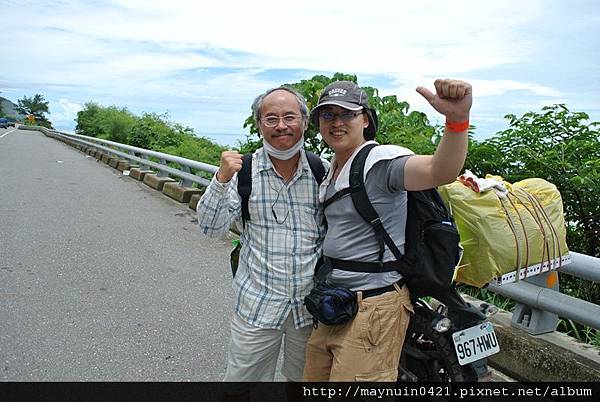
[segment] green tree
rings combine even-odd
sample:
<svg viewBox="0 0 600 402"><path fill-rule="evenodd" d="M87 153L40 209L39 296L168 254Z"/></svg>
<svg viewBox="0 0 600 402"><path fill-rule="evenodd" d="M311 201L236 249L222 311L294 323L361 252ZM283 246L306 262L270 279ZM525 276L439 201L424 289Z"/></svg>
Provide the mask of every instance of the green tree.
<svg viewBox="0 0 600 402"><path fill-rule="evenodd" d="M374 105L378 112L379 120L379 127L377 135L377 141L383 144L397 144L408 148L418 154L432 154L435 150L435 143L438 139L439 135L439 128L430 125L429 121L425 113L416 111L408 112L410 105L406 102L398 102L396 95L392 95L381 98L377 96L372 97L371 105Z"/></svg>
<svg viewBox="0 0 600 402"><path fill-rule="evenodd" d="M49 114L49 101L46 101L43 95L39 94L36 94L31 98L24 96L23 99L18 100L17 111L22 114L28 116L32 116L35 118L36 124L48 128L52 128L51 122L46 118L46 114Z"/></svg>
<svg viewBox="0 0 600 402"><path fill-rule="evenodd" d="M128 137L132 127L134 126L138 118L130 112L124 107L120 108L115 106L104 107L92 102L89 102L84 105L84 109L77 114L77 118L76 133L104 139L121 143L127 143Z"/></svg>
<svg viewBox="0 0 600 402"><path fill-rule="evenodd" d="M220 161L220 155L226 148L218 145L211 140L205 137L189 136L187 135L182 137L180 142L176 144L168 146L160 150L162 152L178 156L185 158L199 161L218 166Z"/></svg>
<svg viewBox="0 0 600 402"><path fill-rule="evenodd" d="M100 125L100 116L102 108L101 106L93 102L89 102L84 104L84 108L77 113L76 126L75 130L77 134L85 135L95 137L99 137L102 133Z"/></svg>
<svg viewBox="0 0 600 402"><path fill-rule="evenodd" d="M135 116L124 107L120 108L116 106L109 106L101 110L100 119L101 122L100 126L102 131L101 138L121 143L126 143L131 129L134 125L137 119Z"/></svg>
<svg viewBox="0 0 600 402"><path fill-rule="evenodd" d="M145 113L135 123L130 130L128 138L128 143L134 146L149 149L160 150L170 146L177 146L189 132L181 126L170 123L167 119L169 115L159 115L155 113Z"/></svg>
<svg viewBox="0 0 600 402"><path fill-rule="evenodd" d="M84 109L77 114L76 125L77 133L109 140L142 148L153 150L207 163L218 165L221 153L225 148L204 137L197 137L191 128L170 121L167 114L145 113L139 118L124 108L120 108L116 106L104 107L92 102L84 104ZM201 175L206 176L204 172L196 172Z"/></svg>

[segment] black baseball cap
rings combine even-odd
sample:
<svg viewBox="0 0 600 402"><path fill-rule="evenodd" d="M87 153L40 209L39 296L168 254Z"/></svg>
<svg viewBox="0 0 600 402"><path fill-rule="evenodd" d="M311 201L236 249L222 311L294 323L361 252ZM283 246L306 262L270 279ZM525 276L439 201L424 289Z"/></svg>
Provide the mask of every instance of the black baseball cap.
<svg viewBox="0 0 600 402"><path fill-rule="evenodd" d="M317 105L311 110L311 121L319 128L318 109L324 106L332 105L341 107L350 110L356 111L364 109L369 121L369 126L365 128L363 134L366 140L374 140L378 122L376 111L369 107L367 93L355 83L350 81L337 81L330 84L324 88L320 96Z"/></svg>

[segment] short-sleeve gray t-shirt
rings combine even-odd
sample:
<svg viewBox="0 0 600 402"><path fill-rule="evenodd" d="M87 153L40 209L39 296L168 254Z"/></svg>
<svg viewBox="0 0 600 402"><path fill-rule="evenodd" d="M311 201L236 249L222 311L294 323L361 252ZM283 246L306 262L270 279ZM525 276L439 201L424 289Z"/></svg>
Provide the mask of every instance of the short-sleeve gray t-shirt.
<svg viewBox="0 0 600 402"><path fill-rule="evenodd" d="M354 208L350 195L348 194L328 206L325 210L328 228L323 245L324 256L344 260L371 262L377 262L379 257L379 246L373 230L363 219ZM368 171L365 181L365 188L371 202L381 219L384 227L401 252L404 253L407 200L407 196L404 186L404 168L406 161L410 156L404 156L393 159L379 161ZM364 273L334 269L328 278L328 282L335 286L340 286L355 290L366 290L388 286L399 280L403 276L396 271L377 273ZM335 194L334 181L327 186L325 199L329 199ZM383 262L393 261L396 259L386 245Z"/></svg>

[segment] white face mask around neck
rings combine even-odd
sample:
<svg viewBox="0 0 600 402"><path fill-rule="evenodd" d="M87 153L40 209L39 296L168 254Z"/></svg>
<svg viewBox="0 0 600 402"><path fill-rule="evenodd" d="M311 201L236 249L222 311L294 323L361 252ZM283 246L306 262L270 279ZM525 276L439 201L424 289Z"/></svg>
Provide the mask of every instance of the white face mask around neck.
<svg viewBox="0 0 600 402"><path fill-rule="evenodd" d="M295 156L303 147L304 143L304 139L300 137L300 139L295 145L290 148L286 150L279 150L273 147L273 146L263 139L263 147L267 153L270 156L280 160L288 160Z"/></svg>

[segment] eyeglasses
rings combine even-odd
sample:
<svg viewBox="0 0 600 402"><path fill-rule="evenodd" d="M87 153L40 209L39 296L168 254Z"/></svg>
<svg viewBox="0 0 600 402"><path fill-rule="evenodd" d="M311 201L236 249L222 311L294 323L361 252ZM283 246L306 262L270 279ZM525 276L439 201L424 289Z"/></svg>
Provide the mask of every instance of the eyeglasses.
<svg viewBox="0 0 600 402"><path fill-rule="evenodd" d="M281 194L285 188L286 190L286 185L285 182L277 192L276 197L274 201L271 206L272 214L275 220L278 224L282 224L286 221L289 214L288 204L287 203L283 196L282 199L283 208L277 208L280 212L280 214L283 213L283 209L285 209L284 217L280 220L276 212L276 207ZM270 187L275 190L272 186Z"/></svg>
<svg viewBox="0 0 600 402"><path fill-rule="evenodd" d="M319 114L320 119L329 122L333 121L339 117L343 122L349 121L362 114L364 111L355 111L345 110L337 114L327 110L322 110Z"/></svg>
<svg viewBox="0 0 600 402"><path fill-rule="evenodd" d="M291 115L286 115L282 117L274 116L270 116L262 118L261 120L264 125L271 128L278 126L280 121L283 121L284 125L289 126L294 126L300 123L301 119L301 116L295 115L289 114Z"/></svg>

